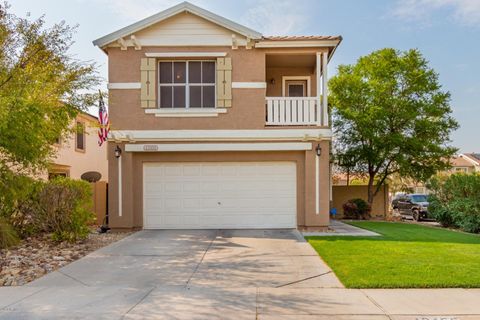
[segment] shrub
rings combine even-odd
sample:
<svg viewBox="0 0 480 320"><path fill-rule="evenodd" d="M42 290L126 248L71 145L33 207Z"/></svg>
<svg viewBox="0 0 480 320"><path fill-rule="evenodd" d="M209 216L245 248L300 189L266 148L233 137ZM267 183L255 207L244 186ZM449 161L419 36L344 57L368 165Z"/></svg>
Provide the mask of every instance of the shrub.
<svg viewBox="0 0 480 320"><path fill-rule="evenodd" d="M364 200L359 198L355 198L355 199L348 200L343 206L344 213L344 217L348 219L368 219L370 215L371 210L371 206L365 201Z"/></svg>
<svg viewBox="0 0 480 320"><path fill-rule="evenodd" d="M0 165L0 217L4 217L5 219L9 220L11 216L17 212L19 204L29 198L33 190L37 186L35 180L28 176L16 173L11 170Z"/></svg>
<svg viewBox="0 0 480 320"><path fill-rule="evenodd" d="M480 233L480 174L460 174L441 177L436 177L431 180L428 187L433 191L430 197L429 213L443 226L459 228L467 232Z"/></svg>
<svg viewBox="0 0 480 320"><path fill-rule="evenodd" d="M44 183L38 188L34 192L29 200L21 204L19 212L16 218L16 226L25 232L35 233L39 232L52 233L53 240L62 241L73 241L86 238L89 232L89 224L94 220L94 215L90 209L92 204L92 197L90 185L84 181L65 178L58 178Z"/></svg>
<svg viewBox="0 0 480 320"><path fill-rule="evenodd" d="M4 249L14 245L18 243L19 240L17 235L15 231L11 225L3 218L0 218L0 249Z"/></svg>

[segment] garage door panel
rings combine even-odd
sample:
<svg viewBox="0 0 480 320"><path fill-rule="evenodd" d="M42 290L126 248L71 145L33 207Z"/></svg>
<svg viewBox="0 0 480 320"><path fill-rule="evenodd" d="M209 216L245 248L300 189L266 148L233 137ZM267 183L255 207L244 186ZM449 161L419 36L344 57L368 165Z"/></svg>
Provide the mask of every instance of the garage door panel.
<svg viewBox="0 0 480 320"><path fill-rule="evenodd" d="M201 171L203 176L220 176L221 172L216 164L203 164L201 167Z"/></svg>
<svg viewBox="0 0 480 320"><path fill-rule="evenodd" d="M219 163L149 163L144 165L144 227L169 229L182 228L291 228L296 226L296 165L292 162L261 162Z"/></svg>
<svg viewBox="0 0 480 320"><path fill-rule="evenodd" d="M183 167L183 176L188 177L196 177L201 176L201 173L202 171L200 167L196 165L192 164L188 164Z"/></svg>
<svg viewBox="0 0 480 320"><path fill-rule="evenodd" d="M197 192L201 190L202 190L202 184L201 182L193 181L186 181L184 185L184 192L191 193Z"/></svg>
<svg viewBox="0 0 480 320"><path fill-rule="evenodd" d="M163 199L153 198L145 198L144 201L145 212L160 212L160 210L164 209L164 201Z"/></svg>
<svg viewBox="0 0 480 320"><path fill-rule="evenodd" d="M183 174L184 168L176 165L171 164L173 165L164 165L166 166L158 171L163 175L168 176L183 176Z"/></svg>

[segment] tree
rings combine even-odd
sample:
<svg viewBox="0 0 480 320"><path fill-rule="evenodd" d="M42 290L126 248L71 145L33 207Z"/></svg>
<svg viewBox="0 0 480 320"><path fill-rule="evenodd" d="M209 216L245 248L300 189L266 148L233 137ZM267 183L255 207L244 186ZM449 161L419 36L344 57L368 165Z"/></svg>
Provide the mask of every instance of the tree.
<svg viewBox="0 0 480 320"><path fill-rule="evenodd" d="M8 12L9 5L5 3L0 5L0 173L13 170L17 173L28 173L44 168L55 151L53 142L67 133L72 121L80 110L84 110L93 103L96 95L85 93L99 83L94 64L81 62L73 58L68 52L75 29L62 22L46 29L44 17L31 21L27 18L20 18Z"/></svg>
<svg viewBox="0 0 480 320"><path fill-rule="evenodd" d="M368 178L368 203L372 204L374 197L393 173L416 181L425 181L438 171L449 167L448 159L455 153L456 149L450 146L450 133L458 127L457 122L451 117L450 94L442 90L437 73L429 67L427 61L418 50L413 49L403 52L394 49L386 48L362 57L353 65L340 65L336 76L332 77L329 83L333 113L333 122L335 142L335 156L340 166L346 162L352 174L365 174Z"/></svg>

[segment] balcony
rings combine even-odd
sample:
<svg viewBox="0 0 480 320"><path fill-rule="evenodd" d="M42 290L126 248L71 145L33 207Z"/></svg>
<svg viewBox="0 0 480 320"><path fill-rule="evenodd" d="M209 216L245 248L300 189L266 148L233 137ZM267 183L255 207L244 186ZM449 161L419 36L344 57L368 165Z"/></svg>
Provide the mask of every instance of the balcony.
<svg viewBox="0 0 480 320"><path fill-rule="evenodd" d="M271 126L328 126L328 116L326 108L323 108L320 100L316 97L266 97L266 125Z"/></svg>
<svg viewBox="0 0 480 320"><path fill-rule="evenodd" d="M266 126L310 126L329 127L328 105L327 70L328 52L324 51L319 52L313 48L302 52L279 52L271 51L266 54L266 80L267 84L265 110Z"/></svg>

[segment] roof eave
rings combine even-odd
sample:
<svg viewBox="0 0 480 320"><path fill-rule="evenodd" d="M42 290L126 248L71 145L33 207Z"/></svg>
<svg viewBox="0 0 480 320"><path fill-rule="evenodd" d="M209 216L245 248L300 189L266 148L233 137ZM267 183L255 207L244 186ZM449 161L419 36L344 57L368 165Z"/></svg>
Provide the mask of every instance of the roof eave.
<svg viewBox="0 0 480 320"><path fill-rule="evenodd" d="M298 47L296 48L317 47L336 47L340 44L341 40L341 36L339 39L314 40L279 40L281 41L275 40L261 40L256 43L255 48L293 48Z"/></svg>
<svg viewBox="0 0 480 320"><path fill-rule="evenodd" d="M462 157L468 161L469 161L475 165L478 166L480 165L480 162L475 158L469 154L460 154L460 157Z"/></svg>
<svg viewBox="0 0 480 320"><path fill-rule="evenodd" d="M338 42L333 48L328 57L328 62L330 61L339 45L342 43L343 39L343 37L341 36L339 36Z"/></svg>
<svg viewBox="0 0 480 320"><path fill-rule="evenodd" d="M132 34L171 17L183 12L189 12L197 15L209 21L231 30L246 37L256 40L261 38L263 34L225 18L187 2L184 2L177 5L125 27L93 41L94 45L102 49L109 44L127 35Z"/></svg>

